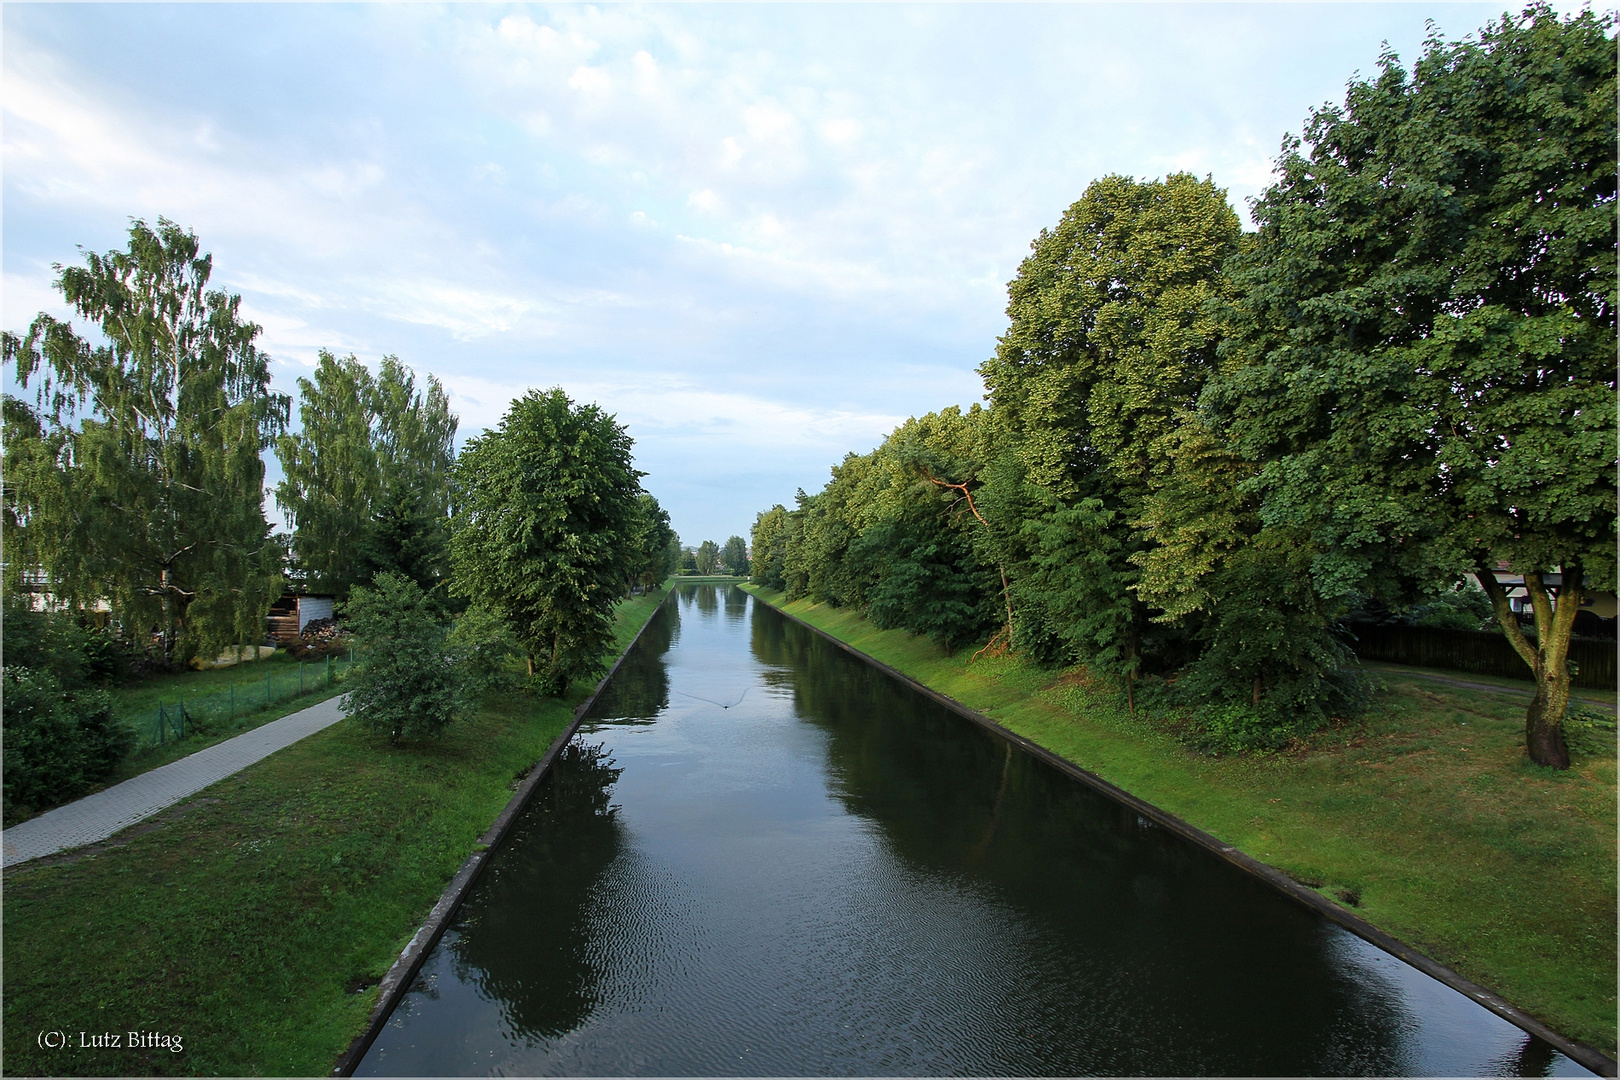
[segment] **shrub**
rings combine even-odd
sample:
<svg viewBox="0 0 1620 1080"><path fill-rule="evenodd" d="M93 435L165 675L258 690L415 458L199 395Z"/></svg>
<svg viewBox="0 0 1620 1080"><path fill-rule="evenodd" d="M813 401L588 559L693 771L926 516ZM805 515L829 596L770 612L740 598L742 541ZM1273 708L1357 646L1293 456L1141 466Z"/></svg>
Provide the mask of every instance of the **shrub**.
<svg viewBox="0 0 1620 1080"><path fill-rule="evenodd" d="M388 571L376 576L372 585L355 587L343 611L359 649L342 708L349 716L371 729L388 735L394 745L407 738L434 737L474 705L465 666L454 662L446 647L446 630L435 619L435 607L416 581Z"/></svg>
<svg viewBox="0 0 1620 1080"><path fill-rule="evenodd" d="M85 689L70 694L53 672L11 663L3 672L4 705L3 718L4 757L3 820L7 826L35 811L70 800L109 775L134 747L136 735L113 717L111 699L105 691Z"/></svg>

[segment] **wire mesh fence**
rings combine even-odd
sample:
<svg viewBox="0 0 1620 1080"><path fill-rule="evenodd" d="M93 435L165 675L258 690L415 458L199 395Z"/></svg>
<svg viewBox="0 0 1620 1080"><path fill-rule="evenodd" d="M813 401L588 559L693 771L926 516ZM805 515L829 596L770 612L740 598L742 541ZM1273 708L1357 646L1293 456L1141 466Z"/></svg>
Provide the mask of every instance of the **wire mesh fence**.
<svg viewBox="0 0 1620 1080"><path fill-rule="evenodd" d="M353 668L354 652L351 648L347 653L312 661L299 661L295 668L284 665L265 666L262 677L255 676L231 681L225 689L203 694L177 694L174 701L160 701L154 710L136 721L139 751L160 746L197 734L207 734L230 729L242 720L304 695L342 682Z"/></svg>

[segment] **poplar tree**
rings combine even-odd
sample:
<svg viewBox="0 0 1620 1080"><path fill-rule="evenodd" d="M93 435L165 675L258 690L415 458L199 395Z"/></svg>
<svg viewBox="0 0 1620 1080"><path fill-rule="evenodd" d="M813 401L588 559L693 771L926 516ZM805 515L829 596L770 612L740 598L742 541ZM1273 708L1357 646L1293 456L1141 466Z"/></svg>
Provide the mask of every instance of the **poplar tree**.
<svg viewBox="0 0 1620 1080"><path fill-rule="evenodd" d="M714 573L719 561L720 548L713 540L704 540L695 551L696 568L699 574L707 576Z"/></svg>
<svg viewBox="0 0 1620 1080"><path fill-rule="evenodd" d="M141 635L156 626L165 660L179 660L262 638L265 612L281 588L282 555L264 516L262 447L286 426L289 402L271 390L268 358L254 345L261 328L240 316L240 297L208 288L213 257L200 253L197 236L160 217L156 229L134 220L126 250L84 254L83 266L57 266L56 287L89 332L41 312L23 337L4 334L4 353L22 387L35 387L35 408L8 402L7 417L25 420L20 436L8 430L6 468L9 561L25 560L57 600L77 607L106 599L126 633Z"/></svg>

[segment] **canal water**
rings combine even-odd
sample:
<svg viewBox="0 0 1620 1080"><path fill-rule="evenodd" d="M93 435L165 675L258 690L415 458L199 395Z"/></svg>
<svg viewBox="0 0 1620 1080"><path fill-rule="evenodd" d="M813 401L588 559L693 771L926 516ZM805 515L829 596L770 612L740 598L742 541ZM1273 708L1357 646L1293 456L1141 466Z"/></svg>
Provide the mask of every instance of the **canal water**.
<svg viewBox="0 0 1620 1080"><path fill-rule="evenodd" d="M849 655L734 587L683 586L648 627L498 853L360 1066L357 1075L1347 1075L1591 1075L1471 1001Z"/></svg>

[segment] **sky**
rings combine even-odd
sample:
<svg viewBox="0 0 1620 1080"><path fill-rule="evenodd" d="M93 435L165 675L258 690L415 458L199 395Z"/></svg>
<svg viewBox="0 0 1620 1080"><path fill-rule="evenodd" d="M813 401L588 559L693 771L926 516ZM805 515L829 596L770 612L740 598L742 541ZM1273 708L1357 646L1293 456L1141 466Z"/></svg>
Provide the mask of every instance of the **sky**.
<svg viewBox="0 0 1620 1080"><path fill-rule="evenodd" d="M1507 4L698 4L525 6L462 4L6 4L0 7L3 116L3 328L20 333L39 311L68 316L52 286L56 265L125 246L130 219L169 219L195 232L214 257L213 285L240 295L281 390L295 396L322 348L375 365L385 354L442 383L460 420L458 443L498 423L515 396L556 386L615 415L634 439L637 464L686 544L747 534L757 512L821 486L846 452L866 453L906 417L982 400L977 371L1006 327L1006 289L1033 239L1104 174L1154 178L1180 170L1214 177L1241 214L1266 185L1282 141L1357 76L1373 76L1385 46L1410 62L1433 26L1447 41L1473 34Z"/></svg>

